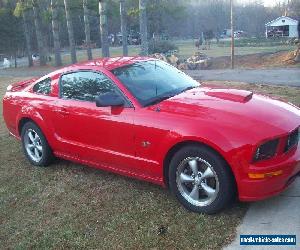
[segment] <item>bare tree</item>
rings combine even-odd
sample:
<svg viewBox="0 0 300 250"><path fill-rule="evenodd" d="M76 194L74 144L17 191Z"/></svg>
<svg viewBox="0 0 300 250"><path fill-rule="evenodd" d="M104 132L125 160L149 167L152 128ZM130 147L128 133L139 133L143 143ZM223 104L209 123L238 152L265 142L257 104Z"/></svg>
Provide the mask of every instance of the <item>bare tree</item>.
<svg viewBox="0 0 300 250"><path fill-rule="evenodd" d="M231 68L234 69L234 15L233 0L230 0L231 16Z"/></svg>
<svg viewBox="0 0 300 250"><path fill-rule="evenodd" d="M26 47L28 59L28 65L29 67L33 66L32 51L31 41L30 36L29 26L29 22L27 14L27 10L28 11L25 5L27 4L23 0L19 2L22 6L22 16L24 27L24 32L26 43Z"/></svg>
<svg viewBox="0 0 300 250"><path fill-rule="evenodd" d="M147 29L147 14L146 7L147 3L146 0L139 0L139 20L140 24L141 42L141 55L148 55L148 46Z"/></svg>
<svg viewBox="0 0 300 250"><path fill-rule="evenodd" d="M41 24L40 13L40 9L37 0L32 0L32 4L34 17L34 21L36 30L36 34L38 47L39 52L40 64L42 66L46 65L46 50L42 33Z"/></svg>
<svg viewBox="0 0 300 250"><path fill-rule="evenodd" d="M91 46L90 31L89 14L88 5L87 7L88 1L89 0L83 0L84 18L85 31L85 35L87 50L88 59L91 60L92 60L92 53Z"/></svg>
<svg viewBox="0 0 300 250"><path fill-rule="evenodd" d="M107 13L106 4L107 4L106 0L99 0L99 5L100 23L101 42L102 46L102 56L105 57L109 57L109 51L108 32L107 17Z"/></svg>
<svg viewBox="0 0 300 250"><path fill-rule="evenodd" d="M122 40L123 52L123 56L127 56L128 54L127 36L127 26L126 13L125 0L120 0L120 8L121 26Z"/></svg>
<svg viewBox="0 0 300 250"><path fill-rule="evenodd" d="M76 50L75 46L75 42L73 26L71 17L69 4L69 0L64 0L65 9L67 25L69 39L69 43L71 52L71 57L72 63L76 63L77 61Z"/></svg>
<svg viewBox="0 0 300 250"><path fill-rule="evenodd" d="M55 66L61 66L62 64L60 49L59 29L59 19L57 5L58 4L57 0L51 0L52 21L52 28L54 45L55 61Z"/></svg>
<svg viewBox="0 0 300 250"><path fill-rule="evenodd" d="M300 1L298 0L292 0L288 1L288 14L292 16L299 16L300 14Z"/></svg>

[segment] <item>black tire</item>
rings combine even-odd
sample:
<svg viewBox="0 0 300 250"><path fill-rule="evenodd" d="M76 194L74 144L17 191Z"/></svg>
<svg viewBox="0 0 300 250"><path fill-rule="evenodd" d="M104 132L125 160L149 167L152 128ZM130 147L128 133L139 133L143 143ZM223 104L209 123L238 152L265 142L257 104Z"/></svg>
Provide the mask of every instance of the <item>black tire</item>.
<svg viewBox="0 0 300 250"><path fill-rule="evenodd" d="M196 146L192 145L190 146L186 146L177 151L171 160L169 168L169 185L172 192L184 207L191 211L199 213L213 214L223 209L232 201L235 196L235 190L236 190L234 178L228 165L218 154L211 149L205 146ZM204 173L199 172L196 178L192 167L195 163L197 167L197 172L201 168L208 169L209 175L207 174L208 177L204 179ZM185 183L186 178L181 178L181 175L189 177L188 181ZM191 195L195 187L197 194L195 195ZM207 190L215 190L215 192L208 193ZM205 196L207 196L208 201L205 201ZM210 188L209 184L212 185L212 189L208 189ZM191 171L191 176L189 176L189 171ZM194 181L189 180L192 177ZM205 188L201 188L203 184ZM195 199L191 197L199 197ZM197 181L194 180L198 177ZM204 169L203 172L207 172Z"/></svg>
<svg viewBox="0 0 300 250"><path fill-rule="evenodd" d="M24 154L31 164L37 166L41 167L45 167L49 165L53 160L54 158L52 151L44 135L41 130L35 123L31 122L26 122L22 128L21 133L22 146ZM38 142L38 146L39 146L43 149L40 151L40 157L35 160L32 157L26 148L26 142L29 131L31 131L35 133L38 137L39 138Z"/></svg>

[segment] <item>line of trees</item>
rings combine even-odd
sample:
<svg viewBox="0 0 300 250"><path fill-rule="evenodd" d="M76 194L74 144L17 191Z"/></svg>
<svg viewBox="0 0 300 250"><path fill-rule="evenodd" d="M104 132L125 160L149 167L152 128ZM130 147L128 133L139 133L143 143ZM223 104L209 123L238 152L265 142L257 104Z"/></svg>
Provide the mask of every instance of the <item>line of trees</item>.
<svg viewBox="0 0 300 250"><path fill-rule="evenodd" d="M148 42L150 37L163 36L182 38L198 38L202 32L211 31L216 36L229 26L230 0L0 0L0 59L2 54L13 56L21 55L25 51L28 56L29 66L33 65L31 54L39 54L41 65L45 65L50 53L54 53L55 65L60 66L62 62L61 52L64 48L69 47L73 64L77 61L76 46L86 47L88 59L92 59L92 44L102 48L102 56L110 56L109 49L110 45L108 39L109 34L121 33L124 56L128 54L127 41L127 35L133 32L140 32L141 40L141 54L145 56L148 52ZM279 16L286 14L294 16L300 16L300 0L291 0L284 4L279 4L271 8L266 8L260 0L254 0L248 3L242 2L235 4L235 19L236 29L243 30L252 36L264 36L265 23Z"/></svg>
<svg viewBox="0 0 300 250"><path fill-rule="evenodd" d="M127 39L127 10L126 2L133 4L136 0L129 1L121 0L110 1L106 0L13 0L0 0L0 16L7 21L5 30L0 23L1 38L6 37L8 41L2 42L4 49L9 53L15 49L15 54L17 54L17 49L22 43L22 33L26 41L26 50L28 57L29 66L33 65L32 55L33 55L33 47L37 48L40 64L42 66L46 65L49 52L48 48L47 39L52 39L55 61L56 66L62 66L61 45L61 38L60 27L66 24L66 28L68 36L68 43L70 50L72 64L77 62L76 45L75 32L77 33L79 27L74 28L73 24L75 8L77 12L82 9L83 17L85 38L84 45L87 49L88 60L93 58L91 46L91 29L90 10L96 11L96 4L98 5L99 21L99 30L100 44L102 48L102 56L107 57L110 55L109 50L109 42L108 38L109 34L108 17L111 13L111 9L118 3L119 5L122 36L123 54L128 56ZM145 8L141 12L141 32L143 37L141 54L147 54L147 18ZM50 34L45 35L45 29L47 25L43 24L43 19L51 23L51 27L47 27ZM146 0L139 0L140 6L146 6ZM20 35L16 36L12 32L16 32ZM16 43L11 40L15 36ZM62 15L62 6L64 10L64 15ZM33 23L34 29L31 28ZM15 22L11 23L12 19Z"/></svg>

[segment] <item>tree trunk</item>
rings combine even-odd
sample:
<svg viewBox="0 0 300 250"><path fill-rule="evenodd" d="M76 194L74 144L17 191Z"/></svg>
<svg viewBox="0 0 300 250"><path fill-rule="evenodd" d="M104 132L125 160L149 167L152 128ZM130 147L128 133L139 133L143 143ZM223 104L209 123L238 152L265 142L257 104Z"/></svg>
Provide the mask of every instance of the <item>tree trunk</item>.
<svg viewBox="0 0 300 250"><path fill-rule="evenodd" d="M24 26L24 32L26 43L26 50L28 58L28 66L31 67L33 66L32 51L31 43L30 39L30 35L28 21L26 10L24 10L22 11L22 15Z"/></svg>
<svg viewBox="0 0 300 250"><path fill-rule="evenodd" d="M90 31L89 14L88 5L87 7L88 0L83 0L84 17L85 33L86 42L87 50L88 59L91 60L92 60L92 53L91 46Z"/></svg>
<svg viewBox="0 0 300 250"><path fill-rule="evenodd" d="M146 0L139 0L139 20L140 24L141 42L141 55L148 55L148 46L147 29L147 17L146 4L147 6Z"/></svg>
<svg viewBox="0 0 300 250"><path fill-rule="evenodd" d="M18 52L14 51L14 65L16 69L17 67L17 53Z"/></svg>
<svg viewBox="0 0 300 250"><path fill-rule="evenodd" d="M53 39L54 44L55 62L55 66L58 67L62 65L62 62L60 48L59 29L59 19L57 5L57 0L51 0L52 21L52 25Z"/></svg>
<svg viewBox="0 0 300 250"><path fill-rule="evenodd" d="M44 41L41 28L40 11L39 6L37 2L37 0L32 0L33 9L34 17L34 22L35 24L37 41L39 53L40 62L40 66L42 66L46 65L46 54Z"/></svg>
<svg viewBox="0 0 300 250"><path fill-rule="evenodd" d="M123 56L128 56L128 52L127 37L127 26L126 13L125 0L120 0L120 8L121 26L122 40L123 52Z"/></svg>
<svg viewBox="0 0 300 250"><path fill-rule="evenodd" d="M77 61L76 51L75 44L74 33L72 21L70 13L69 2L69 0L64 0L65 9L67 25L69 40L70 49L71 53L71 57L72 63L76 63Z"/></svg>
<svg viewBox="0 0 300 250"><path fill-rule="evenodd" d="M99 0L99 5L100 23L100 32L101 36L102 52L102 56L105 57L109 57L109 47L108 36L108 32L107 17L106 0Z"/></svg>

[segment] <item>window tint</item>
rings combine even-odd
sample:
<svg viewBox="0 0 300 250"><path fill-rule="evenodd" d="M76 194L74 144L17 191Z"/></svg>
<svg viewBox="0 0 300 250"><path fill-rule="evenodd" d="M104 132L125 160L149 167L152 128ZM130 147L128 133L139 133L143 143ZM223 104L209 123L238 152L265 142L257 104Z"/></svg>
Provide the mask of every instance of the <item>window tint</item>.
<svg viewBox="0 0 300 250"><path fill-rule="evenodd" d="M108 92L114 90L114 86L112 82L104 75L100 73L85 71L77 72L64 75L61 78L61 83L60 87L61 87L60 93L62 98L74 99L78 100L89 101L94 102L96 97L100 95Z"/></svg>
<svg viewBox="0 0 300 250"><path fill-rule="evenodd" d="M143 106L149 105L157 100L159 100L164 97L173 96L186 90L195 87L199 86L199 83L177 69L164 62L156 60L149 60L151 61L138 62L134 64L114 69L112 72L127 88L138 100Z"/></svg>
<svg viewBox="0 0 300 250"><path fill-rule="evenodd" d="M51 80L52 79L48 78L35 84L33 88L33 92L42 94L49 95L51 91Z"/></svg>

